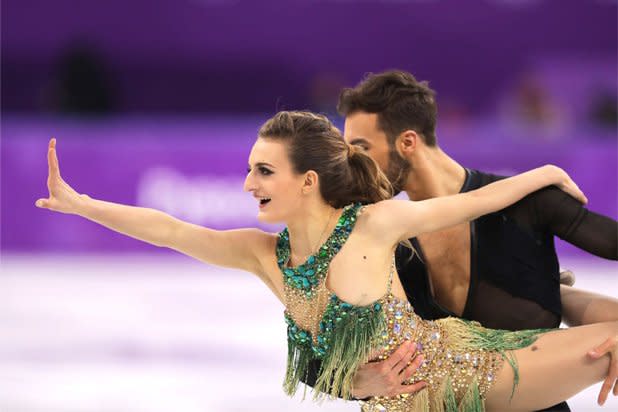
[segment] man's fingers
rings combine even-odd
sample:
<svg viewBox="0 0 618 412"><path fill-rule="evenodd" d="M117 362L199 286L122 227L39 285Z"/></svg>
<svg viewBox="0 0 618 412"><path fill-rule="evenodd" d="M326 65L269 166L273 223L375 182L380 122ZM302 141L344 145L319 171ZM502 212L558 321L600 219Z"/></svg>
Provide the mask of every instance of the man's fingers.
<svg viewBox="0 0 618 412"><path fill-rule="evenodd" d="M614 387L613 392L615 396L617 393L616 384L617 386L618 372L618 363L612 359L608 373L608 375L604 381L601 390L599 394L598 401L599 405L603 405L608 397L609 393L613 385Z"/></svg>
<svg viewBox="0 0 618 412"><path fill-rule="evenodd" d="M614 396L618 396L618 361L614 356L612 359L609 370L607 378L608 384L608 394L613 384L613 392Z"/></svg>
<svg viewBox="0 0 618 412"><path fill-rule="evenodd" d="M603 342L603 343L592 350L588 352L588 355L596 359L601 357L607 353L610 352L614 345L616 345L616 341L615 338L608 338L607 340Z"/></svg>
<svg viewBox="0 0 618 412"><path fill-rule="evenodd" d="M398 347L384 362L384 365L390 370L394 368L408 352L410 348L410 342L405 342Z"/></svg>
<svg viewBox="0 0 618 412"><path fill-rule="evenodd" d="M613 380L609 377L607 377L603 383L598 399L598 404L602 406L605 402L606 400L610 390L615 380Z"/></svg>
<svg viewBox="0 0 618 412"><path fill-rule="evenodd" d="M395 395L406 394L413 394L421 390L427 386L426 382L421 381L410 385L401 385L397 390L395 394Z"/></svg>
<svg viewBox="0 0 618 412"><path fill-rule="evenodd" d="M417 355L419 356L416 356L412 363L405 368L401 373L400 376L401 382L404 382L410 379L411 377L416 371L420 366L424 359L422 355Z"/></svg>
<svg viewBox="0 0 618 412"><path fill-rule="evenodd" d="M370 354L369 356L369 360L370 362L374 362L378 360L379 356L382 352L382 351L378 349L374 349Z"/></svg>
<svg viewBox="0 0 618 412"><path fill-rule="evenodd" d="M416 350L416 346L409 342L405 342L407 343L402 344L402 348L405 348L406 350L404 355L397 364L394 365L393 370L395 373L399 374L407 367L411 360Z"/></svg>

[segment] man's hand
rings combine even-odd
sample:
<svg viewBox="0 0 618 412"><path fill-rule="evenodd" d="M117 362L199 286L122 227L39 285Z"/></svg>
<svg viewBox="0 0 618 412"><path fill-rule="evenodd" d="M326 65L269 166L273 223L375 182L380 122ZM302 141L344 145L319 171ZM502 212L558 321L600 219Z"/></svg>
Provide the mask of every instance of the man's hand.
<svg viewBox="0 0 618 412"><path fill-rule="evenodd" d="M613 392L614 396L618 396L618 336L616 337L609 338L604 342L588 353L588 356L594 359L598 359L609 353L610 358L610 364L607 377L604 381L598 397L598 404L603 406L613 385Z"/></svg>
<svg viewBox="0 0 618 412"><path fill-rule="evenodd" d="M404 385L403 382L407 381L414 373L418 368L423 360L422 355L416 356L412 362L408 365L412 358L416 350L416 344L409 342L404 342L387 360L376 362L370 362L360 367L354 377L352 394L355 398L362 399L375 396L393 396L406 393L413 393L417 392L426 386L426 383L421 381L411 385Z"/></svg>

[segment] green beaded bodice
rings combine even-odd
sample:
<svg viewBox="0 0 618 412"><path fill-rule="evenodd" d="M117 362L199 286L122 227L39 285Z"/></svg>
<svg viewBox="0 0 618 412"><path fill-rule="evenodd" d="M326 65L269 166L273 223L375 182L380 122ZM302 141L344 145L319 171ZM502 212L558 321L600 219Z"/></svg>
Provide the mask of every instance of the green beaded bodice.
<svg viewBox="0 0 618 412"><path fill-rule="evenodd" d="M283 274L288 344L288 364L286 378L286 392L293 393L300 379L305 376L309 362L318 359L322 361L322 366L318 374L316 391L339 395L339 389L343 390L343 395L347 396L345 388L338 388L336 384L331 387L336 370L349 372L356 369L355 365L368 357L370 348L377 339L383 327L382 303L378 302L367 306L356 306L343 301L326 288L326 279L330 263L348 239L354 227L361 205L353 204L344 208L343 212L331 234L315 254L309 257L306 262L294 268L287 266L290 255L289 233L285 228L279 235L276 251L278 264ZM343 380L352 380L350 376Z"/></svg>
<svg viewBox="0 0 618 412"><path fill-rule="evenodd" d="M344 208L343 212L331 234L314 255L309 256L306 262L300 265L295 268L287 267L290 256L290 248L289 233L286 227L281 233L280 231L276 251L278 265L283 274L285 285L303 291L308 298L312 297L316 288L324 278L326 274L331 260L339 251L347 239L354 226L356 220L356 216L361 206L360 204L353 204Z"/></svg>

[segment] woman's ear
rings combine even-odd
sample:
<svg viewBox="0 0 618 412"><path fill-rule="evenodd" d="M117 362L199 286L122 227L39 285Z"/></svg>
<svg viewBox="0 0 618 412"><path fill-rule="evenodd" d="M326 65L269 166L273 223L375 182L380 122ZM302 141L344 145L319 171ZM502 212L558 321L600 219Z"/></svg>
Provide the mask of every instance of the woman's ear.
<svg viewBox="0 0 618 412"><path fill-rule="evenodd" d="M311 170L310 170L305 173L305 175L303 185L301 190L303 194L308 194L316 190L318 186L318 183L319 179L318 175L315 171Z"/></svg>

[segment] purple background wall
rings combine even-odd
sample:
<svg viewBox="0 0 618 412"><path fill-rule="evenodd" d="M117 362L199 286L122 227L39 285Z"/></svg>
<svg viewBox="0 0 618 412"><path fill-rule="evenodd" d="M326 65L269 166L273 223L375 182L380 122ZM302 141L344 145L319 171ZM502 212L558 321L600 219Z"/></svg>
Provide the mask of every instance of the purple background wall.
<svg viewBox="0 0 618 412"><path fill-rule="evenodd" d="M40 120L16 116L5 118L3 124L2 171L2 250L16 252L39 251L89 252L104 251L155 251L155 248L117 234L77 217L57 214L35 208L33 204L37 198L46 196L46 147L48 136L57 136L61 170L64 179L81 193L105 200L156 208L192 222L218 228L256 226L257 205L253 198L242 191L248 154L262 119L254 118L164 118L160 119L128 118L103 121ZM545 142L536 140L524 141L496 126L474 126L439 131L442 147L465 166L511 175L550 162L566 169L589 197L591 209L616 218L618 210L616 191L618 180L616 157L618 146L615 139L600 140L587 145L578 143L578 133L565 136L558 142ZM269 230L278 230L275 226L263 227ZM460 136L475 136L465 141Z"/></svg>
<svg viewBox="0 0 618 412"><path fill-rule="evenodd" d="M314 108L332 95L334 86L356 84L365 72L397 67L412 71L420 78L430 80L445 101L457 103L474 113L491 110L497 96L524 72L534 70L539 60L562 58L584 64L578 76L591 76L590 66L610 66L610 76L616 72L616 2L601 0L435 0L431 1L329 0L180 0L111 0L103 2L83 0L7 0L2 2L3 106L9 110L39 110L44 106L44 92L57 74L59 60L72 44L79 41L88 42L97 53L112 83L118 111L235 111L272 111L277 106Z"/></svg>

